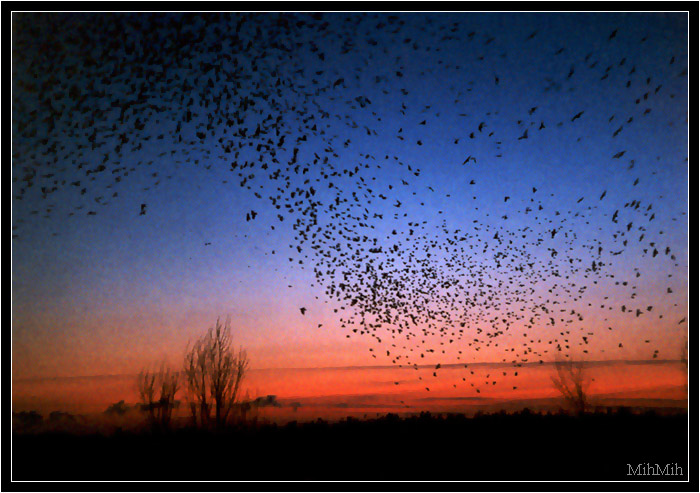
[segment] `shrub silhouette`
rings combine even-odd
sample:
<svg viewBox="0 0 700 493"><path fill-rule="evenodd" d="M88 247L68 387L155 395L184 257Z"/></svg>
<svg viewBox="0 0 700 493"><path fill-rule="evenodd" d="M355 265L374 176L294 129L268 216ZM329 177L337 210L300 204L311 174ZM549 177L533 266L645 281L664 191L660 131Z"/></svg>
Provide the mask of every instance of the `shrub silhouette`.
<svg viewBox="0 0 700 493"><path fill-rule="evenodd" d="M43 421L43 416L35 411L29 411L13 412L13 428L18 428L16 429L23 430L32 429L38 427Z"/></svg>
<svg viewBox="0 0 700 493"><path fill-rule="evenodd" d="M128 411L129 407L126 405L124 400L120 400L120 401L113 404L108 407L104 412L104 414L109 415L114 415L123 416Z"/></svg>

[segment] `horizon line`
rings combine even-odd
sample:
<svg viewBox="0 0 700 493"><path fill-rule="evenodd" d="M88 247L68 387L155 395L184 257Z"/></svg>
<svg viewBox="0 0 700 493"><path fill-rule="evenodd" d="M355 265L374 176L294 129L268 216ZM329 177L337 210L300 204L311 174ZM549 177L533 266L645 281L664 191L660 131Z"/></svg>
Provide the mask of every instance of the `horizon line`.
<svg viewBox="0 0 700 493"><path fill-rule="evenodd" d="M400 367L396 365L359 365L304 367L278 367L252 368L248 371L307 371L330 370L397 369L425 369L436 368L431 363L421 365L408 365ZM139 373L118 373L116 374L81 375L65 376L48 376L13 378L14 382L23 382L47 380L103 378L132 377ZM557 361L544 361L540 362L521 362L517 363L509 362L495 362L453 363L440 364L441 368L469 367L476 366L497 365L501 366L505 365L518 367L529 366L551 365ZM607 364L621 363L638 364L650 363L654 364L682 362L682 359L612 359L610 360L569 360L575 363L582 362L588 364L602 363Z"/></svg>

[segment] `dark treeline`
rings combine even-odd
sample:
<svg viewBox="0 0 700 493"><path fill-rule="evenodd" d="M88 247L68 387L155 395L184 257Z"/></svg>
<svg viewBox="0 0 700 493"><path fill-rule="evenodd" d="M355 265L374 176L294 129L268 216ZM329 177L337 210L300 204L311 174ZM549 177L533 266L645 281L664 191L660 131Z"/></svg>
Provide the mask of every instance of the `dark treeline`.
<svg viewBox="0 0 700 493"><path fill-rule="evenodd" d="M335 423L318 420L314 422L232 427L218 432L189 428L165 434L121 432L111 436L97 435L80 436L56 433L13 434L13 480L217 480L221 481L280 480L416 480L440 481L481 480L687 480L688 414L660 415L655 413L635 414L623 410L572 416L564 414L504 413L480 415L470 418L463 415L432 415L428 413L402 418L393 414L371 420L346 419ZM628 476L629 465L635 468L640 464L679 465L683 476Z"/></svg>

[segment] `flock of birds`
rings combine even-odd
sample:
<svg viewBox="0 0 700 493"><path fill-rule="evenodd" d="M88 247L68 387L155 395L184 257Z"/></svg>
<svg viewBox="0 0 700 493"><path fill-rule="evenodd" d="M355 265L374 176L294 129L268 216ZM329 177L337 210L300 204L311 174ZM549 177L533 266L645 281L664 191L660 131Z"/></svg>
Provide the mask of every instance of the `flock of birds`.
<svg viewBox="0 0 700 493"><path fill-rule="evenodd" d="M605 64L601 49L566 61L567 68L527 96L534 101L512 122L497 111L481 115L461 112L478 93L470 80L449 95L459 123L445 139L464 156L453 167L463 185L460 200L423 183L430 170L410 157L425 144L421 131L446 116L411 93L418 81L434 78L440 69L461 73L458 64L440 60L445 43L466 47L487 73L509 55L498 52L496 35L463 29L459 20L437 16L415 22L417 17L377 14L22 14L13 16L13 208L59 224L74 215L95 215L118 198L121 187L140 186L147 193L178 179L178 168L227 175L221 180L249 205L245 223L269 220L269 230L291 228L287 261L312 273L348 337L370 338L372 356L402 367L425 368L428 361L434 376L455 356L466 368L461 384L480 390L499 381L492 376L478 382L468 364L478 351L496 351L517 375L522 364L541 363L558 355L587 355L597 331L585 319L591 286L609 282L632 298L621 305L605 296L599 309L631 317L664 318L664 310L635 299L644 269L635 269L634 279L616 279L612 268L617 258L632 257L671 271L679 262L656 225L654 204L633 197L640 181L652 178L635 167L634 149L621 149L610 157L610 165L623 162L629 176L625 202L613 202L603 182L596 195L555 197L544 182L522 194L511 192L502 196L503 215L476 215L455 226L439 208L462 207L466 199L478 211L483 175L507 159L511 147L537 139L545 146L555 130L575 129L581 120L604 118L583 108L552 122L544 116L542 106L575 85L579 73L595 73L601 84L622 80L637 111L627 115L605 114L603 125L612 141L650 114L653 100L683 100L625 57ZM30 221L18 212L13 227L13 241L18 246ZM681 59L671 54L665 68L674 77L688 76ZM134 217L147 221L151 208L147 200L134 204ZM508 84L508 73L493 73L493 91ZM566 58L567 46L552 47L551 59ZM613 45L624 32L615 28L604 41ZM404 48L391 51L393 64L386 64L388 41ZM542 33L533 30L521 43L534 43ZM269 254L284 255L278 244ZM401 155L381 150L401 148ZM303 305L299 316L311 315ZM670 285L658 288L671 295Z"/></svg>

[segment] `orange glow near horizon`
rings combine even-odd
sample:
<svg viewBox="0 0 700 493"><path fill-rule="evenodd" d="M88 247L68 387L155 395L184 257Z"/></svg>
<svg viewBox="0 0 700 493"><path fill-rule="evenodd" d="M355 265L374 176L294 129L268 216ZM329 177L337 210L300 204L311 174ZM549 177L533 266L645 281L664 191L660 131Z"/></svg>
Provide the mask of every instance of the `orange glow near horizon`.
<svg viewBox="0 0 700 493"><path fill-rule="evenodd" d="M439 378L433 377L433 368L401 369L389 367L330 369L251 370L245 381L242 397L252 399L274 394L281 406L259 409L260 416L277 421L324 418L335 419L347 416L365 417L389 412L412 413L424 411L473 413L478 410L495 411L500 409L513 410L529 407L534 410L554 410L565 406L550 379L555 373L553 365L530 365L514 368L508 365L482 364L463 369L463 365L453 365L440 369ZM586 369L592 405L620 406L686 407L686 368L681 362L619 363L593 364ZM77 414L99 415L110 405L122 399L130 406L138 402L134 375L108 377L26 380L13 382L13 411L35 410L46 416L55 410ZM182 406L179 413L186 415L187 406ZM498 376L496 385L488 383ZM182 390L177 398L185 400Z"/></svg>

